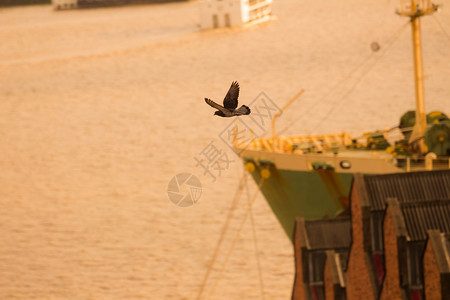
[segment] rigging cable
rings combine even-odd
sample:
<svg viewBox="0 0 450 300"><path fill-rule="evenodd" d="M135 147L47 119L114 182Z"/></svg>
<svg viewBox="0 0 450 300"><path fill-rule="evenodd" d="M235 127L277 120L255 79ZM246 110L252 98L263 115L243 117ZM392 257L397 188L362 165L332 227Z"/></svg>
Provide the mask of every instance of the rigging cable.
<svg viewBox="0 0 450 300"><path fill-rule="evenodd" d="M238 187L236 191L225 222L221 231L220 236L213 254L211 262L208 267L202 282L198 293L196 299L199 300L201 297L207 282L212 269L215 262L217 258L221 245L223 241L233 215L235 208L236 208L240 198L242 189L244 188L244 183L246 183L245 174L241 178Z"/></svg>
<svg viewBox="0 0 450 300"><path fill-rule="evenodd" d="M387 51L393 44L398 38L410 22L406 22L404 25L399 28L393 36L386 44L387 45L383 50L379 56L375 58L375 59L371 64L367 64L365 69L359 77L350 88L337 102L338 105L332 106L330 110L326 113L324 117L320 119L318 123L310 133L318 128L322 125L322 122L328 118L330 114L334 112L339 106L339 104L342 104L342 100L346 99L356 88L362 80L373 68L376 64L384 55Z"/></svg>
<svg viewBox="0 0 450 300"><path fill-rule="evenodd" d="M222 276L231 254L235 246L239 236L247 219L248 215L249 217L250 210L248 210L241 222L234 238L232 242L232 244L229 250L226 255L225 260L217 278L213 284L213 286L207 298L208 300L212 296L217 285ZM261 178L258 185L258 188L252 198L250 202L250 206L252 206L255 201L257 195L264 182L264 178ZM245 173L244 176L247 176L247 173Z"/></svg>
<svg viewBox="0 0 450 300"><path fill-rule="evenodd" d="M371 59L376 55L374 51L370 55L363 59L362 63L357 64L343 79L338 82L332 87L316 102L309 108L309 111L313 110L313 109L331 94L339 87L351 78L355 73L368 64ZM389 40L387 43L391 43L395 40L397 35L404 29L409 22L407 22L398 29ZM280 131L276 134L278 135L282 134L289 129L292 125L302 119L300 118L295 119ZM386 49L384 49L384 52L382 52L381 57L385 53Z"/></svg>
<svg viewBox="0 0 450 300"><path fill-rule="evenodd" d="M450 35L445 29L436 16L433 14L432 16L435 21L446 36L450 42Z"/></svg>

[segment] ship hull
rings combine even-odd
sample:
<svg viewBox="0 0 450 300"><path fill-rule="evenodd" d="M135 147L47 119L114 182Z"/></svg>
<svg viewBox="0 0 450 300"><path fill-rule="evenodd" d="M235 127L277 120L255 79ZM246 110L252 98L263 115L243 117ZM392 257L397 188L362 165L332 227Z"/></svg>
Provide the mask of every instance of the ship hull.
<svg viewBox="0 0 450 300"><path fill-rule="evenodd" d="M357 172L368 174L392 173L405 171L395 166L392 156L386 155L384 151L356 151L336 153L322 153L298 154L245 149L241 149L240 155L247 169L259 187L267 202L273 211L288 237L292 242L295 218L302 217L309 219L331 218L343 213L349 204L348 200L353 176Z"/></svg>
<svg viewBox="0 0 450 300"><path fill-rule="evenodd" d="M292 242L295 218L300 216L306 219L318 219L328 217L334 217L344 211L348 203L348 199L352 178L352 173L336 173L332 170L320 169L322 170L307 171L279 170L274 166L269 168L270 176L262 181L261 170L257 169L251 174L256 183L263 182L260 189L269 205L276 216L288 237Z"/></svg>

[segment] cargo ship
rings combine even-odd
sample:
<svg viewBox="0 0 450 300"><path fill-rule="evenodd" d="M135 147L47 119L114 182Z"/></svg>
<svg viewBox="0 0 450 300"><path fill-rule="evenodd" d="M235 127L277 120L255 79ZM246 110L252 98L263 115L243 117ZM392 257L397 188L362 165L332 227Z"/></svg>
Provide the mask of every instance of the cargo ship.
<svg viewBox="0 0 450 300"><path fill-rule="evenodd" d="M450 121L444 111L435 111L426 113L425 108L420 21L422 17L435 13L440 7L430 1L409 0L402 2L396 14L409 18L412 31L414 69L415 73L415 108L400 116L399 124L388 129L378 130L353 137L345 133L329 135L291 136L287 137L277 136L274 129L271 137L259 138L248 140L234 140L234 148L241 158L246 170L250 173L288 236L292 242L295 220L298 216L308 220L331 218L348 213L350 188L354 174L379 174L444 169L450 169ZM401 131L401 139L394 142L389 142L388 135L394 130ZM413 100L410 107L414 107Z"/></svg>

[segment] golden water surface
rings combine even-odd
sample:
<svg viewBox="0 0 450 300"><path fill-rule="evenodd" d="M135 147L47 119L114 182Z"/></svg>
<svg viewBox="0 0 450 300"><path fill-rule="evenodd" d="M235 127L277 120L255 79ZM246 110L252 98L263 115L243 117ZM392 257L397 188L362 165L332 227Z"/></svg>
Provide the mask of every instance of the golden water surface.
<svg viewBox="0 0 450 300"><path fill-rule="evenodd" d="M290 125L284 134L359 132L397 125L400 114L414 106L410 29L405 18L394 15L395 1L315 1L275 0L273 7L274 21L243 29L199 30L199 1L151 5L56 11L50 5L6 8L0 8L0 299L196 299L209 266L239 180L243 173L239 160L218 137L231 121L213 116L213 109L203 102L204 96L220 102L233 79L241 82L240 102L247 105L263 90L280 108L303 87L307 91L278 121L279 130ZM247 210L247 199L256 192L255 184L249 181L249 193L243 192L201 296L205 299L261 299L261 289L267 299L289 299L294 275L292 245L261 195L257 195L253 209L257 246L263 285L260 284L251 223L248 218L241 232L236 234ZM450 36L450 11L445 6L441 13L423 20L423 34L427 111L438 109L450 112ZM202 195L195 205L185 208L174 205L168 198L167 187L173 176L183 172L195 174L202 183ZM195 161L211 141L232 160L214 182ZM374 54L369 44L378 41L382 49Z"/></svg>

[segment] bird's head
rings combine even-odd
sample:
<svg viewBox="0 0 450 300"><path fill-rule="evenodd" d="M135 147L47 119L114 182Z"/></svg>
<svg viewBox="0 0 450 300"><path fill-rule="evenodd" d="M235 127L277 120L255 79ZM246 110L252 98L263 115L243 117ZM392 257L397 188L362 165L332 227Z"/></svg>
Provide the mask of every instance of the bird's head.
<svg viewBox="0 0 450 300"><path fill-rule="evenodd" d="M220 116L223 117L225 116L223 112L221 111L215 111L214 115Z"/></svg>

